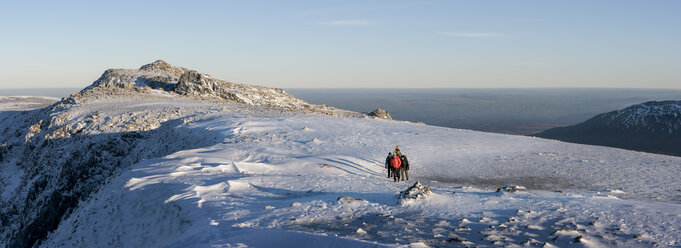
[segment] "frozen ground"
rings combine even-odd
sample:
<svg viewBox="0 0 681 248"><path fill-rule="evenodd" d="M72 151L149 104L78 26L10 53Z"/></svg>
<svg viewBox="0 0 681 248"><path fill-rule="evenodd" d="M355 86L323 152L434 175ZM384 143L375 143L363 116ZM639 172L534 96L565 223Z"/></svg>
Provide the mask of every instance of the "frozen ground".
<svg viewBox="0 0 681 248"><path fill-rule="evenodd" d="M678 176L681 171L681 158L533 138L436 127L403 122L351 117L338 117L259 110L252 107L185 102L169 98L156 102L102 102L87 109L71 111L73 117L108 108L101 116L116 115L125 116L125 111L149 118L170 110L185 118L182 127L200 138L220 141L203 148L184 150L163 157L141 161L111 179L96 193L78 206L41 245L47 247L302 247L461 246L618 247L681 246L681 185ZM386 177L383 161L395 145L399 145L412 163L409 181L396 183ZM421 199L399 200L397 196L417 180L432 189L432 193ZM496 190L501 186L516 186L517 190ZM362 200L336 200L344 195Z"/></svg>

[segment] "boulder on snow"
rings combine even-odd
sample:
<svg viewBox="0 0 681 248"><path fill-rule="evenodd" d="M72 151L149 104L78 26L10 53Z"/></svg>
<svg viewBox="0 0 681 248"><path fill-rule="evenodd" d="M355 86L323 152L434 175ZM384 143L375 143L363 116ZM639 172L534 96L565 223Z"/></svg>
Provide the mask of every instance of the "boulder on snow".
<svg viewBox="0 0 681 248"><path fill-rule="evenodd" d="M523 186L505 186L497 189L496 192L506 191L509 192L513 192L525 190L527 189Z"/></svg>
<svg viewBox="0 0 681 248"><path fill-rule="evenodd" d="M445 241L448 242L455 242L465 244L473 244L473 242L471 242L465 239L466 238L458 237L453 237L455 238L450 238Z"/></svg>
<svg viewBox="0 0 681 248"><path fill-rule="evenodd" d="M360 198L356 198L349 196L341 196L343 197L339 197L338 196L337 201L364 201L364 199Z"/></svg>
<svg viewBox="0 0 681 248"><path fill-rule="evenodd" d="M392 120L392 118L389 112L383 109L379 108L367 114L367 115L372 117L384 119Z"/></svg>
<svg viewBox="0 0 681 248"><path fill-rule="evenodd" d="M421 184L417 181L414 185L410 186L407 190L401 192L398 198L401 199L400 203L405 203L405 201L417 199L421 199L431 194L432 194L432 190L428 187L425 186Z"/></svg>

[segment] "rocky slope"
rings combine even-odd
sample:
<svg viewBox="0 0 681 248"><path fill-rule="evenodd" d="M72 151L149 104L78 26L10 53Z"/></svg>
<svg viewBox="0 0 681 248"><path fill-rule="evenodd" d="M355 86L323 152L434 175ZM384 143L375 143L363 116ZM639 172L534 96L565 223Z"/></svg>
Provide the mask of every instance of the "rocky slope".
<svg viewBox="0 0 681 248"><path fill-rule="evenodd" d="M329 106L310 104L287 93L281 89L233 83L213 78L209 75L185 68L173 66L161 60L157 60L138 69L110 69L105 71L103 75L90 86L86 88L74 97L97 95L101 97L112 92L129 91L148 93L153 90L157 90L167 93L200 99L215 101L219 100L256 106L265 106L283 108L289 110L300 110L323 113L333 115L362 116L358 113L339 110Z"/></svg>
<svg viewBox="0 0 681 248"><path fill-rule="evenodd" d="M136 69L109 69L90 86L44 109L21 112L0 112L0 219L0 247L31 247L38 243L78 206L79 202L85 200L112 176L140 160L159 157L181 150L200 147L226 141L217 139L210 135L196 135L210 130L194 130L187 127L194 121L209 118L215 113L231 111L238 116L278 116L316 114L340 116L364 116L355 112L340 110L324 105L313 105L296 98L280 89L246 85L219 80L192 70L172 66L160 60Z"/></svg>
<svg viewBox="0 0 681 248"><path fill-rule="evenodd" d="M631 106L627 108L598 115L582 123L572 126L550 129L535 135L539 137L556 139L569 142L608 146L643 151L681 156L681 101L653 101Z"/></svg>

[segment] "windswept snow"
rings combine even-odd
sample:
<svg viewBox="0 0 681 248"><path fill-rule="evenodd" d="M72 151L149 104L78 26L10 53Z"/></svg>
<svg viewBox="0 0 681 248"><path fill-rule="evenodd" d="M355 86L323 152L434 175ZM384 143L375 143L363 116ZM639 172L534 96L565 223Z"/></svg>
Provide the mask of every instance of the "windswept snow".
<svg viewBox="0 0 681 248"><path fill-rule="evenodd" d="M209 112L201 119L185 124L188 129L199 130L223 142L199 149L185 150L161 158L142 161L118 176L73 212L42 245L47 246L135 246L210 247L266 246L274 244L308 247L364 247L405 245L418 246L507 246L511 245L600 247L617 246L679 246L681 213L678 173L681 169L681 158L608 148L573 144L535 138L475 132L376 119L308 115L247 117L227 112ZM385 154L399 144L412 163L409 181L395 183L388 179L383 164ZM401 204L398 196L418 179L434 192ZM496 192L497 187L523 185L527 190ZM346 201L337 199L345 196L363 200Z"/></svg>
<svg viewBox="0 0 681 248"><path fill-rule="evenodd" d="M309 104L278 89L230 83L158 60L139 69L108 69L93 85L44 109L22 112L12 111L0 112L0 204L0 246L85 247L411 247L469 246L616 247L681 246L681 179L681 158L527 137L485 133L365 117L359 113ZM394 182L386 176L385 157L397 144L410 159L409 181Z"/></svg>

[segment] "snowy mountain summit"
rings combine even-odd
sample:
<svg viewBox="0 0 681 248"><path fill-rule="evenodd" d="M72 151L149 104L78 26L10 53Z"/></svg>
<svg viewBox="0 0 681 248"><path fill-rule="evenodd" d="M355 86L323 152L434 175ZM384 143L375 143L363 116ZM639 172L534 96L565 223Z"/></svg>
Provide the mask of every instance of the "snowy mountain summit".
<svg viewBox="0 0 681 248"><path fill-rule="evenodd" d="M467 246L490 247L651 247L681 246L681 180L681 157L677 157L569 143L538 138L478 132L383 119L321 105L311 105L277 89L226 82L197 72L158 61L137 69L108 70L90 86L46 108L27 111L0 111L0 247L456 247ZM409 180L396 182L387 176L386 157L398 145L409 160Z"/></svg>
<svg viewBox="0 0 681 248"><path fill-rule="evenodd" d="M681 134L681 101L673 101L651 101L631 106L624 109L610 112L596 116L595 118L602 119L605 125L615 128L625 130L647 131L651 133L676 135Z"/></svg>
<svg viewBox="0 0 681 248"><path fill-rule="evenodd" d="M137 69L108 69L90 86L81 91L82 95L119 93L126 90L146 93L150 93L154 90L172 94L209 100L220 100L258 106L265 106L278 107L293 110L302 110L320 112L335 115L348 115L359 116L360 114L347 111L337 110L330 106L310 104L287 93L281 89L234 83L214 78L209 75L200 73L196 71L171 65L161 59Z"/></svg>
<svg viewBox="0 0 681 248"><path fill-rule="evenodd" d="M597 115L582 123L572 126L555 128L544 131L536 136L579 143L610 146L628 149L681 156L681 101L652 101L638 104L623 109Z"/></svg>

